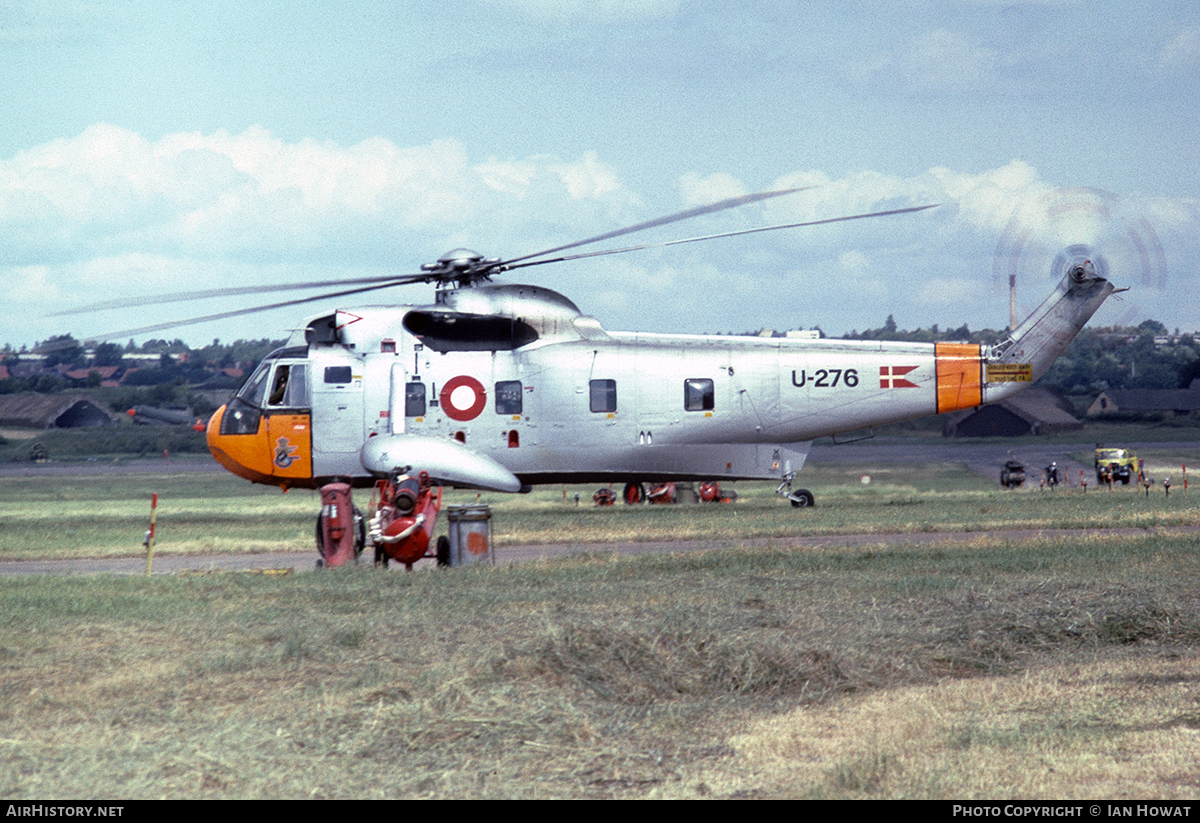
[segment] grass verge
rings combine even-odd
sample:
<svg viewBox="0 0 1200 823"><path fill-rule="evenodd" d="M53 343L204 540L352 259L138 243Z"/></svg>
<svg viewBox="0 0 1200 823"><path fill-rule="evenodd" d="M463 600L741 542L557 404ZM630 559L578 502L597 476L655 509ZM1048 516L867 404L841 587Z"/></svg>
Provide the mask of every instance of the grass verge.
<svg viewBox="0 0 1200 823"><path fill-rule="evenodd" d="M1200 592L1200 539L1147 534L1118 542L1095 536L1009 541L986 537L955 547L884 546L714 551L625 557L601 553L509 566L408 574L351 569L274 578L236 574L157 578L29 578L0 580L0 692L0 793L9 798L260 797L855 797L1018 798L1115 796L1195 799L1200 789L1194 754L1200 735Z"/></svg>

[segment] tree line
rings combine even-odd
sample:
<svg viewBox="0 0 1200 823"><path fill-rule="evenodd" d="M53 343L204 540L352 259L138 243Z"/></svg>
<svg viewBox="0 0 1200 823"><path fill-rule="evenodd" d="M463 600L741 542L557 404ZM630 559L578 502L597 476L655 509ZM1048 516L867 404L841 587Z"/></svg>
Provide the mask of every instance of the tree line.
<svg viewBox="0 0 1200 823"><path fill-rule="evenodd" d="M192 349L181 340L151 339L139 345L103 343L88 346L64 334L40 343L33 352L15 351L7 345L0 353L0 365L8 366L9 379L0 379L0 393L32 391L45 393L100 386L99 370L109 366L128 371L119 382L126 388L157 388L155 396L159 401L186 394L178 389L235 389L243 375L284 340L240 340L226 344L215 338L210 345ZM1068 395L1094 395L1112 389L1183 389L1200 376L1200 347L1192 333L1170 332L1160 321L1146 320L1135 326L1085 327L1039 383ZM842 339L923 342L955 341L995 346L1006 338L1008 332L984 329L973 331L965 325L943 331L936 324L927 329L901 330L890 314L881 327L843 334ZM68 371L84 377L66 377Z"/></svg>

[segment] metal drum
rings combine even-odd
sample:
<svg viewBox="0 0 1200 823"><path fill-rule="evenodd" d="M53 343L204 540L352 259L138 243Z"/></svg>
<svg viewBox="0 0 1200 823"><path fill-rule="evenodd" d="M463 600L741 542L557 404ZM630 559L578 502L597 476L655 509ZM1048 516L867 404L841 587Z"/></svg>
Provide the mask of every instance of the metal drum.
<svg viewBox="0 0 1200 823"><path fill-rule="evenodd" d="M492 545L490 523L491 517L490 508L486 505L477 504L473 505L454 505L446 507L450 553L449 566L475 565L479 563L494 564L494 553Z"/></svg>

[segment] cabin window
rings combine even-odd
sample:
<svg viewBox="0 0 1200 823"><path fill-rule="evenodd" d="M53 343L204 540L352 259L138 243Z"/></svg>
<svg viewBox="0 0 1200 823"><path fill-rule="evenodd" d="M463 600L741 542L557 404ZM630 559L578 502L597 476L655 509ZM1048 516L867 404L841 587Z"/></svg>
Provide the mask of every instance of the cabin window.
<svg viewBox="0 0 1200 823"><path fill-rule="evenodd" d="M268 405L289 408L308 408L310 404L306 364L281 364L276 368L268 399Z"/></svg>
<svg viewBox="0 0 1200 823"><path fill-rule="evenodd" d="M591 380L589 384L590 392L590 411L595 412L615 412L617 408L617 393L615 380L601 379L603 380Z"/></svg>
<svg viewBox="0 0 1200 823"><path fill-rule="evenodd" d="M420 382L410 382L406 384L405 395L405 417L421 417L425 416L427 407L426 400L426 388L424 383Z"/></svg>
<svg viewBox="0 0 1200 823"><path fill-rule="evenodd" d="M684 386L684 393L685 411L708 411L713 409L715 404L714 381L710 379L686 379Z"/></svg>
<svg viewBox="0 0 1200 823"><path fill-rule="evenodd" d="M495 385L495 409L497 414L504 415L517 415L522 414L523 396L523 384L519 381L498 381Z"/></svg>
<svg viewBox="0 0 1200 823"><path fill-rule="evenodd" d="M352 377L352 370L350 366L331 366L324 369L324 384L350 384Z"/></svg>

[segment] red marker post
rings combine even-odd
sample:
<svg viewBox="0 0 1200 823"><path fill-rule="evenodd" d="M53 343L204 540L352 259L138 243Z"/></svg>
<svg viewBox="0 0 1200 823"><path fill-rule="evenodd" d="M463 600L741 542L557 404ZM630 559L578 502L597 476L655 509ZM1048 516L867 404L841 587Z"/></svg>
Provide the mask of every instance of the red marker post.
<svg viewBox="0 0 1200 823"><path fill-rule="evenodd" d="M146 575L150 577L152 570L152 557L155 538L155 533L157 510L158 494L152 494L151 509L149 527L145 535L144 542L147 554Z"/></svg>

